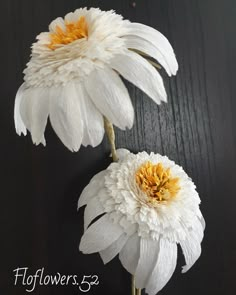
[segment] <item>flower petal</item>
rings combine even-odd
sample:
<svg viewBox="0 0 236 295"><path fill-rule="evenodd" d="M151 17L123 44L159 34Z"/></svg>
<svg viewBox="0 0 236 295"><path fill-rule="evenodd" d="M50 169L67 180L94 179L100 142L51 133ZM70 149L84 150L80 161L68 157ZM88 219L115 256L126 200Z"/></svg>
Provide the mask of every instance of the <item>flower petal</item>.
<svg viewBox="0 0 236 295"><path fill-rule="evenodd" d="M33 95L33 88L29 88L25 89L23 94L22 97L20 106L20 114L23 122L27 129L31 132L32 113L32 99L34 98Z"/></svg>
<svg viewBox="0 0 236 295"><path fill-rule="evenodd" d="M156 263L158 251L158 241L144 238L141 238L140 245L140 256L137 268L135 273L135 277L136 287L139 288L145 288L149 278L151 274Z"/></svg>
<svg viewBox="0 0 236 295"><path fill-rule="evenodd" d="M122 148L118 149L116 151L119 161L122 161L129 153L130 155L130 151L126 149Z"/></svg>
<svg viewBox="0 0 236 295"><path fill-rule="evenodd" d="M105 210L103 206L102 207L98 197L93 197L88 203L85 209L84 214L84 231L86 231L90 223L97 217L105 212Z"/></svg>
<svg viewBox="0 0 236 295"><path fill-rule="evenodd" d="M83 122L84 129L83 130L83 135L82 144L85 146L90 145L94 147L100 144L104 136L104 123L102 115L99 112L91 100L86 90L82 85L78 83L78 84L75 85L79 101L80 101L81 109L81 114Z"/></svg>
<svg viewBox="0 0 236 295"><path fill-rule="evenodd" d="M121 129L125 129L126 127L131 128L133 124L134 118L134 112L132 104L127 90L125 86L119 76L111 69L105 66L105 68L93 71L85 82L85 86L87 91L93 102L102 114L110 121L115 125Z"/></svg>
<svg viewBox="0 0 236 295"><path fill-rule="evenodd" d="M153 44L163 56L164 57L165 57L166 62L168 59L168 64L172 74L175 75L178 69L178 64L172 47L167 38L162 34L158 31L151 27L143 24L137 23L128 23L127 26L127 30L128 28L126 35L131 35L139 37L144 39Z"/></svg>
<svg viewBox="0 0 236 295"><path fill-rule="evenodd" d="M64 86L52 87L50 90L50 120L53 128L58 136L66 147L72 151L78 151L81 145L83 136L83 123L81 115L80 105L74 83L69 83Z"/></svg>
<svg viewBox="0 0 236 295"><path fill-rule="evenodd" d="M89 227L82 237L79 248L84 254L89 254L102 251L108 247L113 243L123 234L123 230L120 225L117 224L112 222L107 214L103 216Z"/></svg>
<svg viewBox="0 0 236 295"><path fill-rule="evenodd" d="M121 251L119 255L119 258L124 268L130 273L134 275L135 271L137 267L140 254L140 237L135 233L130 237L125 245Z"/></svg>
<svg viewBox="0 0 236 295"><path fill-rule="evenodd" d="M200 256L201 254L201 242L203 238L203 227L201 222L197 219L195 222L193 227L188 233L185 240L180 242L181 248L182 246L183 253L185 257L186 265L183 267L182 272L183 273L187 272L193 265Z"/></svg>
<svg viewBox="0 0 236 295"><path fill-rule="evenodd" d="M24 136L25 134L26 136L27 132L26 127L22 119L20 112L21 104L24 93L26 89L26 86L24 82L19 88L16 95L15 101L14 112L14 116L15 128L18 135L21 135L22 132Z"/></svg>
<svg viewBox="0 0 236 295"><path fill-rule="evenodd" d="M65 31L65 22L63 18L61 17L59 17L57 18L50 23L49 27L49 31L52 33L56 33L57 31L57 27L58 27L64 31Z"/></svg>
<svg viewBox="0 0 236 295"><path fill-rule="evenodd" d="M147 284L146 287L146 292L150 295L154 295L158 292L164 287L171 277L176 267L177 255L177 247L176 243L169 242L167 239L160 238L159 243L159 248L158 257L156 261L155 262L155 267L154 267Z"/></svg>
<svg viewBox="0 0 236 295"><path fill-rule="evenodd" d="M200 221L202 225L203 230L205 230L206 225L204 217L201 215L200 220Z"/></svg>
<svg viewBox="0 0 236 295"><path fill-rule="evenodd" d="M102 259L104 264L105 264L112 260L121 250L127 241L129 237L128 235L124 233L112 244L107 248L104 250L100 251L100 255Z"/></svg>
<svg viewBox="0 0 236 295"><path fill-rule="evenodd" d="M110 62L110 66L117 71L126 79L135 85L139 88L144 92L158 104L162 101L167 101L167 97L165 89L162 78L158 72L151 64L138 54L135 53L129 50L128 50L123 54L117 54Z"/></svg>
<svg viewBox="0 0 236 295"><path fill-rule="evenodd" d="M125 41L127 48L131 49L135 49L142 52L155 59L164 67L169 76L173 75L172 74L171 68L171 64L169 64L168 55L167 57L160 51L159 51L158 47L154 45L150 42L144 39L137 36L126 36Z"/></svg>
<svg viewBox="0 0 236 295"><path fill-rule="evenodd" d="M41 143L44 145L46 145L44 134L47 122L47 120L49 113L49 105L48 88L34 88L32 93L33 97L31 99L32 106L31 107L32 114L31 115L31 134L33 143L37 145Z"/></svg>
<svg viewBox="0 0 236 295"><path fill-rule="evenodd" d="M82 192L78 201L78 209L83 206L87 204L91 199L97 195L99 190L104 187L104 177L108 171L104 170L95 175L90 181L90 183L86 186Z"/></svg>

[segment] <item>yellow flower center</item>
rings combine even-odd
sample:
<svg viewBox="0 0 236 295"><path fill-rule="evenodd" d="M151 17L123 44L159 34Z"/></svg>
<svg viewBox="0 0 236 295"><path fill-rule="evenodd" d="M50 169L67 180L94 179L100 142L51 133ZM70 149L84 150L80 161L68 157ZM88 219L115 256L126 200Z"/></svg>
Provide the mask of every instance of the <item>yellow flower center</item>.
<svg viewBox="0 0 236 295"><path fill-rule="evenodd" d="M165 169L161 163L154 165L148 161L139 168L136 173L136 181L142 191L149 197L151 202L155 201L160 202L167 201L171 199L176 196L176 195L180 189L179 182L179 178L172 178L170 172L170 168Z"/></svg>
<svg viewBox="0 0 236 295"><path fill-rule="evenodd" d="M60 26L56 26L56 32L50 34L51 42L48 46L50 49L54 50L56 49L58 45L66 45L71 43L76 40L88 37L88 28L86 20L84 16L81 16L77 22L71 22L73 23L66 22L65 25L65 30L63 30Z"/></svg>

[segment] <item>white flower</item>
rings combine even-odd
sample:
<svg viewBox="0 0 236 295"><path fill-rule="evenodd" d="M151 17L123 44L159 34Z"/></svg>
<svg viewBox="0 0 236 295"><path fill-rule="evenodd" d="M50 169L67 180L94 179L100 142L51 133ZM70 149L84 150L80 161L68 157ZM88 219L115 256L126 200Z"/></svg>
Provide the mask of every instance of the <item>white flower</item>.
<svg viewBox="0 0 236 295"><path fill-rule="evenodd" d="M185 258L186 264L183 268L183 272L187 271L199 257L201 252L201 244L205 223L199 208L200 200L194 184L181 167L177 165L166 157L158 154L143 152L135 155L125 150L119 153L119 163L113 163L105 170L96 175L82 193L79 200L79 207L86 205L84 216L84 226L85 232L80 243L80 250L86 254L99 252L104 263L110 262L118 253L121 262L125 269L136 277L136 288L145 288L148 295L153 295L162 289L171 277L176 267L177 253L177 244L181 245ZM99 219L90 225L93 220L100 215Z"/></svg>
<svg viewBox="0 0 236 295"><path fill-rule="evenodd" d="M155 59L164 67L169 75L176 74L178 66L173 50L167 39L158 31L148 26L137 23L132 23L111 11L105 12L95 8L81 8L72 13L68 13L64 18L58 18L51 23L48 32L41 33L37 38L37 42L33 44L31 59L24 72L24 82L19 89L15 101L15 125L17 133L26 135L26 128L31 132L32 139L35 144L46 144L44 134L48 116L53 128L63 143L71 150L76 151L80 148L81 144L85 146L89 145L96 146L101 142L104 134L103 115L116 126L122 129L133 127L134 112L128 92L119 75L119 74L142 90L158 104L162 101L166 101L166 93L161 76L150 63L137 52L142 52Z"/></svg>

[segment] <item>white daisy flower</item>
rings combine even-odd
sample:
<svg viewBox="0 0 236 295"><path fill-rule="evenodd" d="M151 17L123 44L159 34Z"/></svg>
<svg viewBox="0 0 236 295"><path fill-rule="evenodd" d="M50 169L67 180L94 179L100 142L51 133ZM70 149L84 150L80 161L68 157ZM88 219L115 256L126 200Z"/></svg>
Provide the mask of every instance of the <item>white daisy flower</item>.
<svg viewBox="0 0 236 295"><path fill-rule="evenodd" d="M201 244L205 223L199 208L200 200L194 184L181 167L177 165L166 157L158 154L142 152L136 155L124 150L118 154L120 159L118 163L113 163L105 170L97 174L83 191L79 201L79 207L86 205L84 216L84 227L85 231L80 243L80 250L86 254L98 252L104 263L110 262L118 253L121 262L126 270L135 276L136 288L145 288L148 295L154 295L163 288L171 277L176 267L177 253L177 244L181 245L185 258L186 264L183 268L183 272L189 270L201 254ZM90 225L93 220L98 217L100 218Z"/></svg>
<svg viewBox="0 0 236 295"><path fill-rule="evenodd" d="M147 60L146 55L155 59L164 67L169 76L177 74L178 65L173 50L167 39L158 31L148 26L126 20L112 11L105 12L95 8L82 8L68 14L63 18L59 17L52 22L49 27L49 32L43 32L37 38L37 42L32 45L32 56L24 72L24 82L19 89L15 101L15 125L17 133L26 135L27 129L31 132L32 140L36 145L41 143L45 145L44 133L48 117L54 130L66 147L73 151L77 151L81 145L97 146L102 140L104 135L103 116L107 118L111 123L122 129L133 127L134 112L128 92L119 75L123 77L141 89L158 104L162 101L166 101L166 93L161 76Z"/></svg>

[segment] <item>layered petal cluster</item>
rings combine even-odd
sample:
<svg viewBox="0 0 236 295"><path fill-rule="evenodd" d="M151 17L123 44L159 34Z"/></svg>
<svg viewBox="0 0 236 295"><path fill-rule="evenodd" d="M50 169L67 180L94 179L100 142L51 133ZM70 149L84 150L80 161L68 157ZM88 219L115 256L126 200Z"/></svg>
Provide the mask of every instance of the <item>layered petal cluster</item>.
<svg viewBox="0 0 236 295"><path fill-rule="evenodd" d="M37 38L37 42L32 45L32 53L31 58L24 72L24 81L17 93L15 103L15 125L17 133L26 135L27 130L31 133L32 141L37 145L41 143L46 145L44 133L48 117L54 130L66 147L73 151L77 151L81 145L97 146L102 140L104 134L103 115L116 126L123 130L132 127L134 118L134 112L128 92L120 76L126 79L141 89L158 104L162 101L167 101L166 93L161 76L147 59L147 56L156 59L165 69L169 76L177 74L178 65L173 50L169 42L160 32L146 25L131 22L122 18L113 11L104 12L96 8L82 8L68 14L63 18L59 17L52 22L49 27L49 32L43 32Z"/></svg>
<svg viewBox="0 0 236 295"><path fill-rule="evenodd" d="M86 205L84 216L84 231L80 244L80 250L86 254L98 252L105 264L119 254L119 259L126 270L136 277L136 288L145 288L148 295L153 295L162 289L171 277L176 267L177 253L177 243L181 246L187 264L183 267L183 272L189 270L201 254L201 243L205 226L204 220L199 208L200 200L194 184L181 167L177 165L166 157L158 154L142 152L135 155L126 150L120 150L119 155L119 162L113 163L105 170L94 176L79 198L78 208Z"/></svg>

